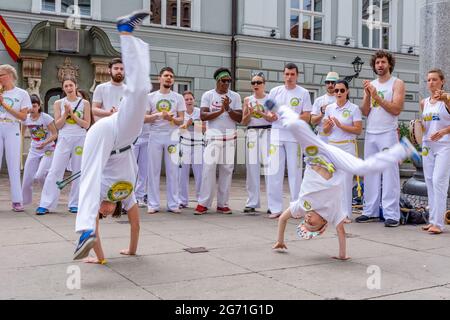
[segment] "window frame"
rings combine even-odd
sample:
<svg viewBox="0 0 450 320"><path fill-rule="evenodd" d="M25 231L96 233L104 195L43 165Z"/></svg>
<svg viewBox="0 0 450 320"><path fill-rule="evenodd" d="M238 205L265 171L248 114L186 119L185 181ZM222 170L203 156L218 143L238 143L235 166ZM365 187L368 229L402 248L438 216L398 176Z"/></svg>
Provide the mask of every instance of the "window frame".
<svg viewBox="0 0 450 320"><path fill-rule="evenodd" d="M291 8L291 0L286 0L286 37L288 40L301 41L305 41L315 43L327 43L326 29L325 28L327 25L329 17L328 16L328 11L329 1L325 0L322 0L322 12L308 11L303 9L303 4L305 0L299 0L299 9ZM322 18L322 40L306 39L303 38L303 25L302 23L304 15L308 15L313 17L311 27L311 36L314 37L314 17L318 17ZM293 38L290 31L291 27L290 23L291 21L291 14L294 10L299 16L299 38ZM313 5L314 6L314 0L311 0ZM312 10L314 10L313 6Z"/></svg>
<svg viewBox="0 0 450 320"><path fill-rule="evenodd" d="M181 1L183 0L176 0L177 2L177 25L175 26L171 25L167 25L167 0L160 0L161 2L161 22L160 24L152 23L150 18L148 25L158 27L181 30L194 30L194 23L195 15L194 11L195 5L195 0L191 0L190 17L190 24L191 26L189 28L181 26ZM151 0L149 0L149 10L151 10Z"/></svg>
<svg viewBox="0 0 450 320"><path fill-rule="evenodd" d="M174 84L171 90L176 93L183 94L184 90L183 92L179 92L179 86L182 85L187 85L189 91L193 91L193 79L188 78L176 77L175 80ZM152 92L159 90L159 80L159 76L152 76L150 80L152 85ZM158 89L153 89L155 88L155 84L157 84L158 85Z"/></svg>
<svg viewBox="0 0 450 320"><path fill-rule="evenodd" d="M383 22L383 7L380 8L380 18L379 22L381 27L376 29L380 30L380 47L373 47L373 28L371 31L369 28L369 47L363 46L363 25L369 25L368 20L363 20L363 0L359 0L358 15L359 44L359 47L364 49L371 50L385 50L392 51L396 46L396 26L393 22L397 14L398 8L398 0L388 0L389 4L389 23ZM389 35L389 41L388 48L383 48L383 28L388 28L389 30L388 37ZM374 0L369 0L369 6L372 5ZM383 0L380 0L382 4L383 4Z"/></svg>
<svg viewBox="0 0 450 320"><path fill-rule="evenodd" d="M38 0L39 4L40 13L51 14L62 16L72 16L74 13L71 14L64 12L61 11L61 1L63 0L55 0L55 11L52 11L44 10L43 6L43 2L42 0ZM90 0L90 14L88 15L82 15L80 10L80 17L89 19L93 17L93 8L95 4L96 0ZM78 6L78 1L80 0L74 0L74 6Z"/></svg>

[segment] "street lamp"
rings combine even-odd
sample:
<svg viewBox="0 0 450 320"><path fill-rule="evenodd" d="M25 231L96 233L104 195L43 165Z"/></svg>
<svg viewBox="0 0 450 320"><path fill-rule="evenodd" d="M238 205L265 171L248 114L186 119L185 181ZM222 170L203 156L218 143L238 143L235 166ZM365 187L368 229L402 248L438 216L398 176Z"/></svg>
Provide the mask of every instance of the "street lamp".
<svg viewBox="0 0 450 320"><path fill-rule="evenodd" d="M348 83L351 82L354 78L358 78L363 66L364 62L359 56L357 56L352 63L355 74L351 76L347 76L343 79Z"/></svg>

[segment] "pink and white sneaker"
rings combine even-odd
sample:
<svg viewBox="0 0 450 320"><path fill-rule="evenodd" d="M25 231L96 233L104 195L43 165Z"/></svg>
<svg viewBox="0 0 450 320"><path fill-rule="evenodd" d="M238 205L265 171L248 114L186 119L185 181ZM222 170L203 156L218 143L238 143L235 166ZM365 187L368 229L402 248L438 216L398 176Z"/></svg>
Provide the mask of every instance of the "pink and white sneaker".
<svg viewBox="0 0 450 320"><path fill-rule="evenodd" d="M12 203L12 211L17 212L24 212L24 208L21 203Z"/></svg>

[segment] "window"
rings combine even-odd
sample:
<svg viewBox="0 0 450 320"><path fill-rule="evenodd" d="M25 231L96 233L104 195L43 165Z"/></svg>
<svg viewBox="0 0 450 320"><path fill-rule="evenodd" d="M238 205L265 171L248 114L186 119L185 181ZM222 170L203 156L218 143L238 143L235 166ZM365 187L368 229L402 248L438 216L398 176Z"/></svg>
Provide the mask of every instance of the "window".
<svg viewBox="0 0 450 320"><path fill-rule="evenodd" d="M323 5L324 0L287 0L290 1L289 12L289 19L290 23L289 28L289 34L291 39L319 41L323 41L324 10Z"/></svg>
<svg viewBox="0 0 450 320"><path fill-rule="evenodd" d="M191 89L192 88L190 80L176 80L172 88L173 91L182 94L186 91ZM160 89L160 84L158 80L158 78L153 78L153 76L151 80L152 84L152 92L157 91Z"/></svg>
<svg viewBox="0 0 450 320"><path fill-rule="evenodd" d="M391 23L390 25L391 17L391 13L392 9L390 0L362 0L362 26L361 43L363 47L375 49L385 49L389 50L391 45Z"/></svg>
<svg viewBox="0 0 450 320"><path fill-rule="evenodd" d="M157 25L174 27L183 28L191 28L192 14L192 7L191 0L151 0L151 10L153 14L150 20L151 24Z"/></svg>
<svg viewBox="0 0 450 320"><path fill-rule="evenodd" d="M42 0L41 10L44 12L48 12L65 15L65 14L69 15L78 14L82 16L87 16L87 17L91 16L91 0Z"/></svg>

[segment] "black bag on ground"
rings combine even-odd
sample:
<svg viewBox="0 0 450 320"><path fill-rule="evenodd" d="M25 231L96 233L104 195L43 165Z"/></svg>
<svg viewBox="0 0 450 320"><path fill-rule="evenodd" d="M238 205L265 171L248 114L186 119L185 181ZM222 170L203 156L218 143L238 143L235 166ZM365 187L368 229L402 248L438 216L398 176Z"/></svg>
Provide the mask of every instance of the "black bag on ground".
<svg viewBox="0 0 450 320"><path fill-rule="evenodd" d="M416 225L427 224L429 223L429 212L425 210L420 209L418 210L411 210L407 212L401 212L401 224L405 225L406 224Z"/></svg>

